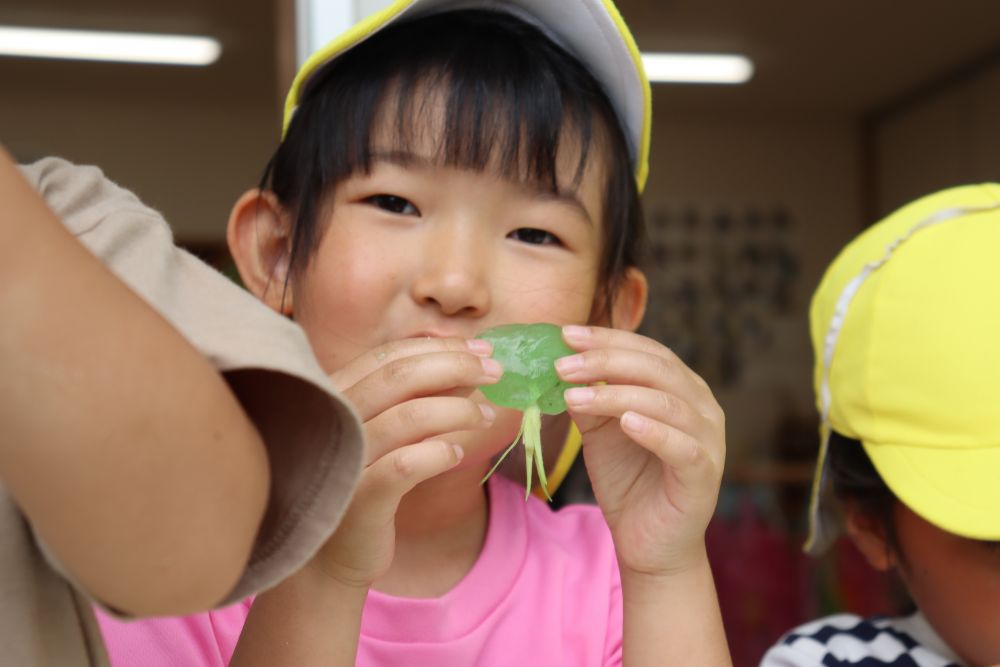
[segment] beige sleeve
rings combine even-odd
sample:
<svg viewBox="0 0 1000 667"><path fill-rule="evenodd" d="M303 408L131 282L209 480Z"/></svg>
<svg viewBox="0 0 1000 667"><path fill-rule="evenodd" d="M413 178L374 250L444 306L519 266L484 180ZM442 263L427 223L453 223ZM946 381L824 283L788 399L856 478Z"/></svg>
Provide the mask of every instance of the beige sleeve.
<svg viewBox="0 0 1000 667"><path fill-rule="evenodd" d="M243 577L223 605L275 585L303 565L329 537L343 515L360 471L363 444L361 427L351 408L337 393L315 359L304 333L292 322L273 312L230 280L174 244L169 226L157 212L145 206L131 193L108 181L98 168L77 166L51 157L21 169L72 233L117 275L171 323L221 371L266 442L272 470L272 495L254 551Z"/></svg>

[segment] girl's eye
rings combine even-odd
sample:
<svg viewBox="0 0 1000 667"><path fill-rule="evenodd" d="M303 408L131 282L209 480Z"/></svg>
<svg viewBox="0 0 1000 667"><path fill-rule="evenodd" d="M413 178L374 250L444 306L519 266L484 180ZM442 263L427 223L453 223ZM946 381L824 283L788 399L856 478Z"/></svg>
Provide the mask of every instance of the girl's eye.
<svg viewBox="0 0 1000 667"><path fill-rule="evenodd" d="M549 232L535 228L520 228L511 232L507 237L524 243L536 245L561 245L560 240L555 236Z"/></svg>
<svg viewBox="0 0 1000 667"><path fill-rule="evenodd" d="M378 194L366 198L365 201L381 209L391 213L403 215L419 215L419 210L410 202L404 198L389 194Z"/></svg>

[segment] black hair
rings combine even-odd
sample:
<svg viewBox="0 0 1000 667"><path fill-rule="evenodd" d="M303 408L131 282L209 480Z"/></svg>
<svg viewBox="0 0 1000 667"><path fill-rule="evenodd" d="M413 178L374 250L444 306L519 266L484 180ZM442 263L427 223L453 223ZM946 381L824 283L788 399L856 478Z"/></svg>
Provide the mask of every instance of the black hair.
<svg viewBox="0 0 1000 667"><path fill-rule="evenodd" d="M860 511L878 520L883 528L888 546L902 559L895 525L894 514L897 498L882 478L859 440L850 438L835 431L831 431L828 447L828 471L832 484L834 495L841 503L850 502L856 503Z"/></svg>
<svg viewBox="0 0 1000 667"><path fill-rule="evenodd" d="M577 60L533 26L504 12L463 9L390 25L315 72L307 82L283 140L266 168L261 187L272 190L294 219L289 262L292 275L307 265L322 233L319 214L327 196L336 185L356 173L369 173L372 163L372 137L380 121L391 120L397 144L404 147L421 127L429 98L437 93L444 100L443 138L437 158L444 165L481 171L496 168L503 177L531 182L557 193L557 153L569 130L576 134L580 151L574 186L578 184L596 143L606 158L602 255L598 304L601 314L610 315L611 299L627 267L638 265L644 233L639 196L625 136L611 104L596 80Z"/></svg>
<svg viewBox="0 0 1000 667"><path fill-rule="evenodd" d="M902 565L907 565L906 554L901 550L895 523L894 513L898 499L882 478L859 440L847 437L832 430L828 447L828 473L832 482L834 495L841 503L850 502L856 503L860 511L878 520L883 528L887 544ZM1000 541L967 538L996 553L1000 553Z"/></svg>

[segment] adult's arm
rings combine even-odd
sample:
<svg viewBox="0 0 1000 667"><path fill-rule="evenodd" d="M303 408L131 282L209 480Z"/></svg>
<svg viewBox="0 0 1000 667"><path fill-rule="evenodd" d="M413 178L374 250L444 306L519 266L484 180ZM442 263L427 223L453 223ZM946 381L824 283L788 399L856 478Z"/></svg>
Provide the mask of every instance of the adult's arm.
<svg viewBox="0 0 1000 667"><path fill-rule="evenodd" d="M0 149L0 404L0 480L24 513L44 545L67 573L93 597L113 608L135 615L185 613L215 605L231 590L245 568L267 504L269 488L268 458L260 435L221 375L193 346L73 237L21 174L8 155Z"/></svg>

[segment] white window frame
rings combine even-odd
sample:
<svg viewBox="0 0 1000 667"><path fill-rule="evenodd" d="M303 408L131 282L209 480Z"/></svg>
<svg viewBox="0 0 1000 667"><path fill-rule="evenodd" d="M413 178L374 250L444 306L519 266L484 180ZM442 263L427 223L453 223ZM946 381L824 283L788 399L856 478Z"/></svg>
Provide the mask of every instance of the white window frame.
<svg viewBox="0 0 1000 667"><path fill-rule="evenodd" d="M295 0L295 40L296 68L300 67L311 54L364 17L384 8L393 0Z"/></svg>

